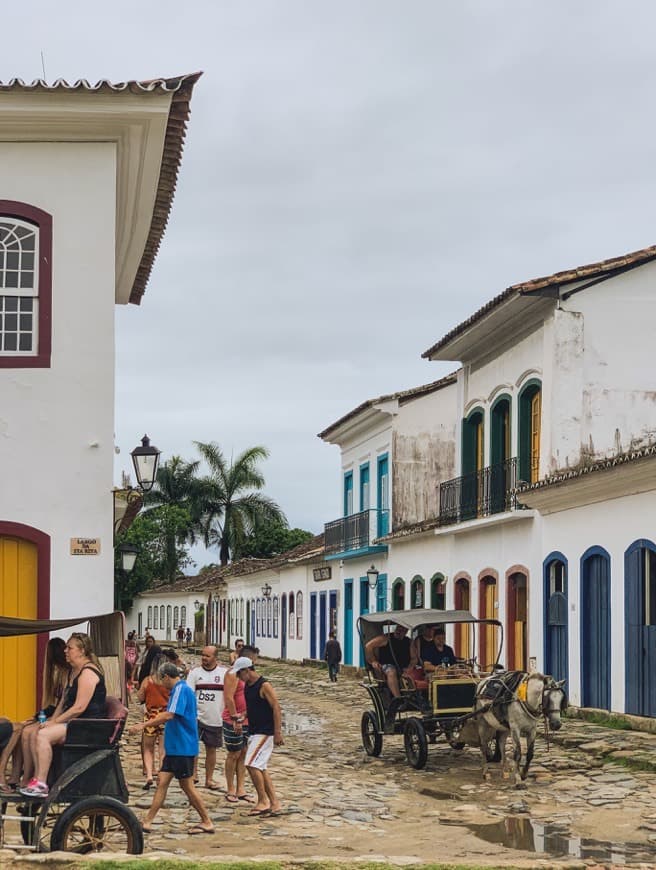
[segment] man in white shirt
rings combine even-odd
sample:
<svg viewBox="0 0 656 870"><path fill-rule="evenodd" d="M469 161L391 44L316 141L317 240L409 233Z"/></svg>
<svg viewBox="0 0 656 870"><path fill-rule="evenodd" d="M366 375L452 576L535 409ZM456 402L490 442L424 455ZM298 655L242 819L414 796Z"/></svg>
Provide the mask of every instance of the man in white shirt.
<svg viewBox="0 0 656 870"><path fill-rule="evenodd" d="M219 790L220 786L213 780L216 761L217 748L222 745L222 716L224 708L224 678L228 668L219 663L216 646L207 646L201 652L201 665L192 669L187 677L187 684L195 691L198 713L198 728L199 738L205 747L205 787L211 790ZM197 779L197 768L193 778Z"/></svg>

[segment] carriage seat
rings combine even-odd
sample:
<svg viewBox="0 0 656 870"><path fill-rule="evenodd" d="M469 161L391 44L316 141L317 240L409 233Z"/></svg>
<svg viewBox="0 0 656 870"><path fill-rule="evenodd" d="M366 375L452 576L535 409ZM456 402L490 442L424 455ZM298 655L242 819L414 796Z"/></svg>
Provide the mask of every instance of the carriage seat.
<svg viewBox="0 0 656 870"><path fill-rule="evenodd" d="M128 711L119 698L108 695L106 701L106 716L101 719L72 719L68 724L64 749L71 747L85 747L89 750L105 748L117 745L125 727Z"/></svg>

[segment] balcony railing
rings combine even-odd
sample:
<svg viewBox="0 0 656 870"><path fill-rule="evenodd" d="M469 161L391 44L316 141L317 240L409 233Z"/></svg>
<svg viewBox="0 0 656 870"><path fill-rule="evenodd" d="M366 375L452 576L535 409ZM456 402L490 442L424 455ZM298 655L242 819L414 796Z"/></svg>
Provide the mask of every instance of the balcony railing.
<svg viewBox="0 0 656 870"><path fill-rule="evenodd" d="M446 481L439 485L439 516L441 525L447 525L516 509L518 505L514 491L517 485L517 457L496 465L486 467L476 472Z"/></svg>
<svg viewBox="0 0 656 870"><path fill-rule="evenodd" d="M325 550L326 554L340 553L367 548L375 538L387 533L388 529L388 511L370 509L347 516L325 524L324 531Z"/></svg>

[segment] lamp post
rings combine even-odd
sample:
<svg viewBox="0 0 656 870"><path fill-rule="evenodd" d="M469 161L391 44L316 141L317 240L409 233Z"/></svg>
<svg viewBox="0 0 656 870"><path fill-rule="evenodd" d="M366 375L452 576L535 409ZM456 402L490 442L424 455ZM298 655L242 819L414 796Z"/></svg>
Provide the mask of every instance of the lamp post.
<svg viewBox="0 0 656 870"><path fill-rule="evenodd" d="M265 583L262 587L262 593L263 597L267 599L271 597L272 589L271 585L269 583Z"/></svg>
<svg viewBox="0 0 656 870"><path fill-rule="evenodd" d="M116 548L116 552L119 554L120 562L118 570L123 579L127 581L127 576L131 573L134 568L139 551L138 547L127 543L123 543ZM117 610L121 610L123 603L123 597L121 588L115 577L115 606Z"/></svg>
<svg viewBox="0 0 656 870"><path fill-rule="evenodd" d="M378 583L379 572L373 564L370 568L366 573L368 585L371 590L376 590Z"/></svg>

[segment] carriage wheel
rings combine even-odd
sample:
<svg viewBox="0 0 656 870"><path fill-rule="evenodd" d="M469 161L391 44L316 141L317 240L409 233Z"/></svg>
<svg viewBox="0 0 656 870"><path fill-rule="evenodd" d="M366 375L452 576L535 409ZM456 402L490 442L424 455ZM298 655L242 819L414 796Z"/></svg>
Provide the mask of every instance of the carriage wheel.
<svg viewBox="0 0 656 870"><path fill-rule="evenodd" d="M141 854L144 848L143 833L138 819L130 809L116 799L98 796L85 799L72 805L62 813L55 825L51 839L51 851L67 851L79 854L88 854L92 852Z"/></svg>
<svg viewBox="0 0 656 870"><path fill-rule="evenodd" d="M370 710L363 713L361 721L361 733L364 750L368 756L376 757L381 754L383 741L382 735L378 731L378 725L376 716Z"/></svg>
<svg viewBox="0 0 656 870"><path fill-rule="evenodd" d="M406 720L404 727L404 745L407 761L415 769L422 769L426 764L428 756L428 743L425 729L421 720L416 717L411 717Z"/></svg>

